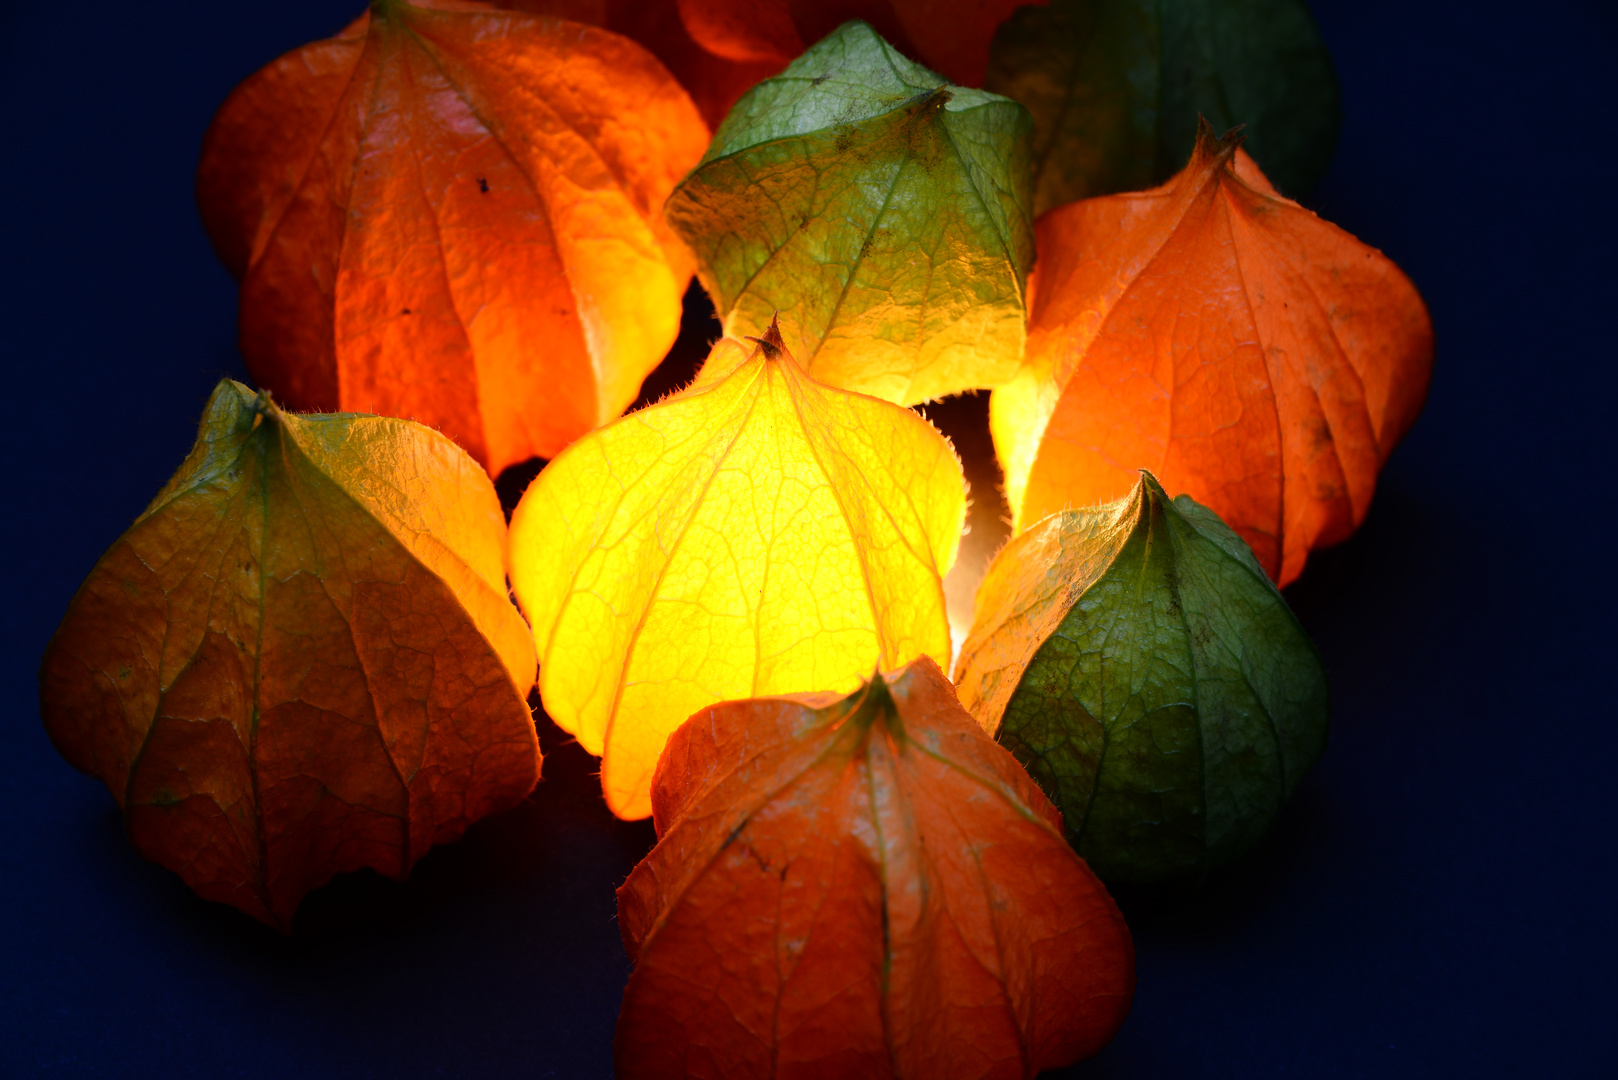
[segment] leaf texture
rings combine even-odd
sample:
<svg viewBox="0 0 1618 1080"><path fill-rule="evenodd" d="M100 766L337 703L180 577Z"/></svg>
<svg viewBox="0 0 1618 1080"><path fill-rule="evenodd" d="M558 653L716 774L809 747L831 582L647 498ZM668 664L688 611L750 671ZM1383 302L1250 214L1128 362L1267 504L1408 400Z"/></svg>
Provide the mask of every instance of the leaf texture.
<svg viewBox="0 0 1618 1080"><path fill-rule="evenodd" d="M849 691L879 665L893 667L925 654L947 659L951 643L940 580L954 559L965 510L961 467L948 442L921 417L883 402L818 385L779 344L764 344L738 366L580 440L541 472L513 513L509 543L513 589L534 630L544 708L591 753L602 756L602 782L608 805L623 818L645 817L654 765L668 735L699 708L730 698L821 689Z"/></svg>
<svg viewBox="0 0 1618 1080"><path fill-rule="evenodd" d="M1311 190L1330 162L1340 121L1339 93L1330 58L1304 2L1292 0L1055 0L1047 7L1023 7L996 33L984 86L1028 106L1034 121L1035 214L1078 199L1144 188L1168 179L1194 149L1199 115L1220 131L1242 125L1251 149L1282 189L1297 195Z"/></svg>
<svg viewBox="0 0 1618 1080"><path fill-rule="evenodd" d="M667 219L698 255L698 273L731 337L758 334L777 317L810 374L821 381L907 405L1010 378L1021 362L1025 337L1024 293L1033 253L1027 172L1029 124L1025 109L1006 99L953 85L901 56L864 23L851 22L815 46L780 74L749 91L727 118L699 165L675 190L666 206Z"/></svg>
<svg viewBox="0 0 1618 1080"><path fill-rule="evenodd" d="M675 338L692 261L662 220L660 204L707 144L707 129L686 94L660 64L634 42L592 27L448 0L386 0L336 38L296 49L249 78L227 100L207 135L198 177L199 206L222 259L241 280L241 348L254 375L295 408L354 409L415 418L450 434L492 472L535 455L552 456L573 439L621 413Z"/></svg>
<svg viewBox="0 0 1618 1080"><path fill-rule="evenodd" d="M979 731L934 663L922 659L845 697L821 694L726 703L705 709L677 731L659 767L653 795L660 842L619 890L620 925L635 965L620 1014L615 1050L619 1077L780 1077L1023 1078L1094 1053L1109 1041L1127 1012L1134 987L1133 952L1127 928L1108 894L1062 839L1060 817L1012 758Z"/></svg>
<svg viewBox="0 0 1618 1080"><path fill-rule="evenodd" d="M72 764L106 782L126 813L131 837L143 855L179 873L195 891L286 930L302 895L342 871L365 867L400 878L431 845L454 839L473 821L521 802L538 779L539 751L525 697L535 675L531 638L504 591L503 518L493 487L477 464L443 436L407 421L356 415L294 416L228 379L217 387L201 423L197 445L175 476L82 584L45 656L41 672L41 707L51 740Z"/></svg>
<svg viewBox="0 0 1618 1080"><path fill-rule="evenodd" d="M1154 478L1143 473L1133 493L1116 503L1051 515L1014 539L995 557L979 591L977 616L955 668L963 705L1020 760L1062 809L1074 847L1108 883L1193 882L1243 853L1270 828L1297 783L1325 748L1329 699L1324 671L1314 648L1246 545L1218 517L1183 494L1171 502Z"/></svg>
<svg viewBox="0 0 1618 1080"><path fill-rule="evenodd" d="M1310 550L1344 540L1365 517L1380 468L1421 409L1431 372L1434 338L1425 305L1411 283L1387 257L1278 194L1235 142L1221 144L1207 129L1185 171L1160 189L1071 203L1039 219L1040 257L1026 367L991 399L991 426L1017 530L1061 509L1125 497L1143 467L1213 510L1248 543L1266 572L1284 586L1301 572Z"/></svg>

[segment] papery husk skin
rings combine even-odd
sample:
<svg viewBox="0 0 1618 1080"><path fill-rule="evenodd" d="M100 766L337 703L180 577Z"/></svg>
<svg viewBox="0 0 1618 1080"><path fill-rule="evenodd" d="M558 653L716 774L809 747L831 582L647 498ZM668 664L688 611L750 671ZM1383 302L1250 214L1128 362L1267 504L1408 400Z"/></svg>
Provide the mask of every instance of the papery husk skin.
<svg viewBox="0 0 1618 1080"><path fill-rule="evenodd" d="M1063 811L1070 841L1108 884L1195 884L1244 853L1273 826L1289 796L1325 748L1330 700L1324 669L1312 644L1243 541L1208 510L1184 495L1171 501L1151 475L1143 472L1133 494L1115 503L1052 514L1018 536L996 556L979 590L977 615L954 672L963 702L982 725L1015 754Z"/></svg>
<svg viewBox="0 0 1618 1080"><path fill-rule="evenodd" d="M955 85L901 55L864 22L851 21L809 49L781 74L750 89L721 124L702 160L671 194L665 208L669 222L697 255L698 275L730 337L756 335L777 318L800 363L818 381L906 405L1008 381L1022 362L1026 333L1026 283L1034 252L1027 164L1031 127L1025 108L1006 98Z"/></svg>
<svg viewBox="0 0 1618 1080"><path fill-rule="evenodd" d="M334 37L295 49L246 78L225 101L205 137L197 177L198 208L220 258L240 281L240 347L253 377L292 409L358 410L414 419L449 434L493 474L535 456L551 458L572 440L621 414L676 339L692 257L665 224L660 207L675 183L700 157L710 134L688 95L645 47L605 29L457 0L385 0Z"/></svg>
<svg viewBox="0 0 1618 1080"><path fill-rule="evenodd" d="M774 325L751 344L722 339L691 386L579 440L538 474L513 512L509 539L511 586L531 624L540 661L540 692L548 715L602 761L601 781L609 809L628 820L651 814L651 780L664 742L692 713L719 700L816 690L851 691L877 667L894 668L924 653L946 661L952 643L942 580L956 557L966 507L961 465L947 439L913 410L820 384L801 370Z"/></svg>
<svg viewBox="0 0 1618 1080"><path fill-rule="evenodd" d="M1056 511L1126 497L1142 467L1215 512L1246 541L1270 577L1283 587L1301 574L1310 551L1343 541L1365 519L1380 470L1421 411L1432 371L1434 329L1416 287L1387 256L1276 192L1235 135L1219 138L1204 123L1191 159L1178 175L1160 188L1069 203L1042 215L1036 225L1041 262L1032 282L1027 363L991 400L990 423L1016 532Z"/></svg>
<svg viewBox="0 0 1618 1080"><path fill-rule="evenodd" d="M214 391L190 456L156 499L101 559L78 591L46 651L40 674L42 712L49 737L70 764L106 782L126 816L130 837L142 855L175 871L196 891L287 932L301 897L339 872L367 867L400 879L432 845L453 840L474 820L520 803L538 780L540 755L526 696L536 668L529 634L505 593L502 557L504 523L497 496L482 469L443 435L408 421L350 414L296 416L228 379Z"/></svg>
<svg viewBox="0 0 1618 1080"><path fill-rule="evenodd" d="M1014 760L979 730L936 665L925 657L848 695L798 695L719 704L692 717L673 737L660 763L653 795L660 842L619 891L620 926L636 966L627 987L615 1044L617 1075L625 1080L677 1077L1024 1078L1094 1053L1108 1042L1127 1014L1135 980L1128 928L1105 890L1062 839L1060 816Z"/></svg>

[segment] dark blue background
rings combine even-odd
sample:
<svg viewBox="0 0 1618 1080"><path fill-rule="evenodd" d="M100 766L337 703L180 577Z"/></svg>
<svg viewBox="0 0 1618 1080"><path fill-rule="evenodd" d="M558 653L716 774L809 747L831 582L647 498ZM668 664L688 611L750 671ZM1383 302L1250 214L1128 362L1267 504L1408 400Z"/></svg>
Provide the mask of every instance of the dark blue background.
<svg viewBox="0 0 1618 1080"><path fill-rule="evenodd" d="M1609 2L1464 3L1315 0L1343 84L1346 117L1335 165L1310 205L1397 259L1426 294L1438 333L1438 366L1427 411L1386 471L1367 525L1351 543L1317 558L1292 594L1334 678L1333 741L1270 843L1192 902L1125 898L1140 954L1135 1011L1112 1046L1073 1077L1577 1077L1618 1075L1615 823L1618 720L1612 706L1615 525L1611 489L1618 233L1610 200L1618 135L1618 10ZM79 580L181 460L214 379L242 373L234 346L235 286L212 256L191 202L200 134L229 88L276 54L346 23L358 0L273 0L261 3L87 1L0 6L0 442L4 448L0 767L6 801L0 844L0 1072L12 1077L606 1077L623 960L611 892L651 841L648 826L614 823L601 807L587 759L547 726L547 780L528 804L426 858L405 886L358 874L311 895L288 942L228 909L195 901L175 877L134 855L108 792L58 759L37 720L35 671L41 651Z"/></svg>

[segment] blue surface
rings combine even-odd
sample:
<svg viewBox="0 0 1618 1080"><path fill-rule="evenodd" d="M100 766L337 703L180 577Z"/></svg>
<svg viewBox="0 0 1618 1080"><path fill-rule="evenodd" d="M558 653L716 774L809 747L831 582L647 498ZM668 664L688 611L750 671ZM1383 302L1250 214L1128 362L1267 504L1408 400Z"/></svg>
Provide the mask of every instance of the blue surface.
<svg viewBox="0 0 1618 1080"><path fill-rule="evenodd" d="M1314 562L1291 596L1325 655L1335 686L1333 741L1274 838L1194 902L1125 898L1140 954L1137 1006L1115 1043L1071 1077L1588 1077L1618 1075L1615 805L1613 458L1618 229L1609 201L1618 137L1618 11L1609 3L1545 0L1530 4L1315 0L1344 88L1345 120L1336 162L1310 205L1399 260L1427 296L1438 332L1438 366L1427 411L1389 467L1364 530ZM342 26L358 3L82 3L0 7L0 97L7 105L0 176L1 441L9 498L0 522L8 602L0 607L0 763L10 811L0 848L0 1075L26 1077L607 1077L612 1026L627 965L618 944L611 892L651 841L648 827L614 822L600 805L587 759L547 728L547 779L530 803L426 858L406 885L358 874L311 895L288 942L228 909L195 901L177 879L133 854L107 791L60 761L38 724L37 659L78 581L181 460L214 379L242 373L234 346L235 286L211 255L190 190L201 132L231 85L279 52Z"/></svg>

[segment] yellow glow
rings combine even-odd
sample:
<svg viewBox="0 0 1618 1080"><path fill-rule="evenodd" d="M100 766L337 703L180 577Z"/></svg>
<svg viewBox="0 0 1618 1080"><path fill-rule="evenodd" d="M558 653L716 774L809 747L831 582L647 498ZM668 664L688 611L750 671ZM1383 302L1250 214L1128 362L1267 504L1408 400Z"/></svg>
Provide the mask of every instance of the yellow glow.
<svg viewBox="0 0 1618 1080"><path fill-rule="evenodd" d="M548 714L602 760L602 783L608 804L621 818L647 817L651 775L669 734L694 712L721 700L804 691L851 691L875 670L901 667L925 652L941 663L950 659L950 636L941 579L954 560L965 511L961 466L947 440L915 413L860 394L832 389L811 380L785 350L758 349L724 375L710 374L690 389L582 438L550 464L526 492L510 523L510 570L514 590L532 626L541 661L540 688ZM715 349L716 368L735 363L735 343Z"/></svg>
<svg viewBox="0 0 1618 1080"><path fill-rule="evenodd" d="M1022 508L1028 479L1045 430L1059 398L1061 387L1053 376L1051 364L1031 351L1028 361L1012 380L992 392L990 402L990 429L997 455L1003 468L1006 497L1012 514L1012 533L1020 532L1028 523L1022 519Z"/></svg>

